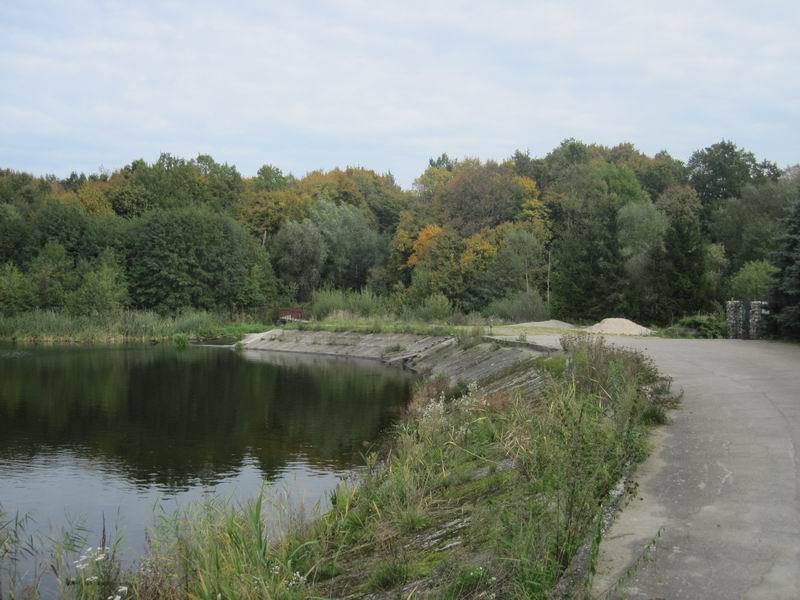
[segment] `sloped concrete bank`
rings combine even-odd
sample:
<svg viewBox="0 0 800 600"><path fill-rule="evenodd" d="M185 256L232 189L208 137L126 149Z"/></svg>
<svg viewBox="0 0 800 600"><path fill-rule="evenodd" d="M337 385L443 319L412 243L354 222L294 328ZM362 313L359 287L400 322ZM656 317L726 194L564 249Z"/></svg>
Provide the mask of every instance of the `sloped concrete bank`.
<svg viewBox="0 0 800 600"><path fill-rule="evenodd" d="M442 376L447 378L451 385L477 383L487 392L513 388L525 391L536 389L543 383L539 369L531 368L535 359L546 354L549 349L545 347L509 346L490 340L476 339L463 343L451 336L422 336L411 334L398 334L310 331L275 329L262 333L249 335L241 342L245 350L289 352L378 360L387 365L404 368L420 374L433 377Z"/></svg>

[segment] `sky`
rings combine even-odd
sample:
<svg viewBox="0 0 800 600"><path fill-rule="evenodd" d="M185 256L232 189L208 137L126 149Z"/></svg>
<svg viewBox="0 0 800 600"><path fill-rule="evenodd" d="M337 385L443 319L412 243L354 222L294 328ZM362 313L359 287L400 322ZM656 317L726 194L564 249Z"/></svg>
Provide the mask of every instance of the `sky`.
<svg viewBox="0 0 800 600"><path fill-rule="evenodd" d="M299 176L313 170L356 165L394 174L399 184L408 188L434 155L504 159L520 148L541 157L567 137L609 145L629 141L649 155L664 149L684 161L696 150L726 138L782 166L800 163L800 2L681 1L527 2L384 1L368 0L133 2L2 0L0 7L0 166L42 174L114 170L140 157L153 162L163 151L187 158L206 153L250 176L266 162Z"/></svg>

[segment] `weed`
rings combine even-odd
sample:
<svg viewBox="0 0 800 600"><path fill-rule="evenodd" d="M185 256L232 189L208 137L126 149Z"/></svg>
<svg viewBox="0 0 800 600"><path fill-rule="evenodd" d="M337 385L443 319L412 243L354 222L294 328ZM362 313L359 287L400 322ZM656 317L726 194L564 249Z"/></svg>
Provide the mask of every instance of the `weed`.
<svg viewBox="0 0 800 600"><path fill-rule="evenodd" d="M426 528L430 523L429 519L424 511L414 508L410 508L401 512L400 513L397 518L397 526L400 533L406 534Z"/></svg>
<svg viewBox="0 0 800 600"><path fill-rule="evenodd" d="M409 579L410 571L408 564L394 561L388 561L380 564L374 569L368 581L368 588L374 591L381 591L390 590L404 583Z"/></svg>
<svg viewBox="0 0 800 600"><path fill-rule="evenodd" d="M456 600L467 597L470 597L483 589L492 587L496 580L484 566L464 566L453 579L445 592L444 597L449 600Z"/></svg>
<svg viewBox="0 0 800 600"><path fill-rule="evenodd" d="M565 354L551 354L551 355L535 358L534 363L535 367L539 369L547 372L556 379L561 379L565 372L567 364L567 358Z"/></svg>
<svg viewBox="0 0 800 600"><path fill-rule="evenodd" d="M189 339L187 334L183 333L175 333L172 337L173 344L176 349L182 350L187 348Z"/></svg>

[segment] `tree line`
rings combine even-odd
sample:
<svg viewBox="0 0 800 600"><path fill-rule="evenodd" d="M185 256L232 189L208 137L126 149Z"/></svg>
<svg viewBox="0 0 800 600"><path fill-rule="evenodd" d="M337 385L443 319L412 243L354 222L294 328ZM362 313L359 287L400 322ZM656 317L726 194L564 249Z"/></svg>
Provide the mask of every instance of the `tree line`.
<svg viewBox="0 0 800 600"><path fill-rule="evenodd" d="M409 191L399 188L392 176L361 168L314 171L299 179L267 164L253 177L243 177L236 168L205 155L189 160L163 154L152 164L139 159L113 172L41 177L0 169L0 313L9 314L40 308L84 314L128 308L174 313L189 307L235 314L277 305L309 302L319 290L362 290L381 299L397 313L425 305L445 305L452 311L510 318L554 317L585 322L617 315L652 324L668 324L683 316L718 310L727 298L771 298L786 332L800 331L800 169L783 169L726 140L697 151L685 163L664 152L649 157L628 143L609 147L567 139L542 158L519 150L502 162L440 157L432 159Z"/></svg>

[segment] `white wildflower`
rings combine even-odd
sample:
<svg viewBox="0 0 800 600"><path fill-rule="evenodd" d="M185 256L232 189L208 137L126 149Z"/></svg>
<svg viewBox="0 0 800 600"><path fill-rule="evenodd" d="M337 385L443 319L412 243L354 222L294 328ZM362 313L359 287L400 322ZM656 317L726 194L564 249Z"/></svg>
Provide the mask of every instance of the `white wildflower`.
<svg viewBox="0 0 800 600"><path fill-rule="evenodd" d="M288 584L289 587L303 587L306 582L306 577L296 570Z"/></svg>
<svg viewBox="0 0 800 600"><path fill-rule="evenodd" d="M87 578L86 577L86 582L94 582L98 580L98 576L91 576Z"/></svg>

